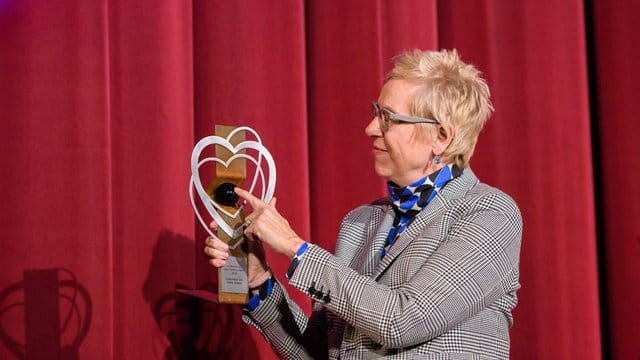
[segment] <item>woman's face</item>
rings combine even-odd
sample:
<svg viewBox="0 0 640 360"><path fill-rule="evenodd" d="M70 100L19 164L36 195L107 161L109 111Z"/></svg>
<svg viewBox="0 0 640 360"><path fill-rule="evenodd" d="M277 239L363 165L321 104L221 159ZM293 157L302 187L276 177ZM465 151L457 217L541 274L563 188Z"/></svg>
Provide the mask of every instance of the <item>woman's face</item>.
<svg viewBox="0 0 640 360"><path fill-rule="evenodd" d="M388 130L383 134L380 129L378 119L374 117L365 129L366 134L373 139L373 154L376 173L380 176L401 186L405 186L437 170L440 166L435 165L432 161L434 154L434 138L427 136L418 136L416 124L394 121ZM388 109L395 113L410 115L409 96L418 86L406 80L396 79L387 81L381 90L378 100L380 107Z"/></svg>

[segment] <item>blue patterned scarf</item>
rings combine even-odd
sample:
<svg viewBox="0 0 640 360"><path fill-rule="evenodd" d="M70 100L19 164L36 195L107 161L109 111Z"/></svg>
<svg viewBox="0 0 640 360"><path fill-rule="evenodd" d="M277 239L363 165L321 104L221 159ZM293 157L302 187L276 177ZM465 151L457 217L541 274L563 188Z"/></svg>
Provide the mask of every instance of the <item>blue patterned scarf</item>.
<svg viewBox="0 0 640 360"><path fill-rule="evenodd" d="M419 212L422 211L444 186L451 180L461 175L463 170L452 164L449 164L441 169L404 187L400 187L392 182L388 182L388 189L393 208L396 214L391 228L387 237L386 245L381 254L381 259L387 253L397 238L406 228Z"/></svg>

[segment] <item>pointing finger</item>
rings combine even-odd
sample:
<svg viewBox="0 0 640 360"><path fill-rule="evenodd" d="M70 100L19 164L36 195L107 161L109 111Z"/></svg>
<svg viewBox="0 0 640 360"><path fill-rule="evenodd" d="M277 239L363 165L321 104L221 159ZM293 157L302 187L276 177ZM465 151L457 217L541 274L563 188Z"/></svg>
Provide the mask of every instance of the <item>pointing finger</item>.
<svg viewBox="0 0 640 360"><path fill-rule="evenodd" d="M235 187L234 192L239 196L248 202L254 210L259 209L265 206L267 205L263 202L263 201L256 197L248 191L245 190L238 187Z"/></svg>

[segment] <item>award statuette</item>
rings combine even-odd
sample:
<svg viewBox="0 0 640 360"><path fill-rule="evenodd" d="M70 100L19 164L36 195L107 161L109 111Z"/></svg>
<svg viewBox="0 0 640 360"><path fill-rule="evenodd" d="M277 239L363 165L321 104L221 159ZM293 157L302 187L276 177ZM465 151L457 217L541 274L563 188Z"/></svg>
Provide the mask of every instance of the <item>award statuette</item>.
<svg viewBox="0 0 640 360"><path fill-rule="evenodd" d="M246 127L234 127L215 125L215 135L203 138L195 146L192 153L191 168L190 196L193 209L198 219L207 232L212 236L214 235L198 210L194 197L194 191L211 217L218 224L217 237L229 245L230 255L223 267L219 269L218 294L218 301L222 303L230 303L245 304L248 300L247 254L244 248L244 204L238 203L239 199L233 189L237 186L241 186L266 202L270 201L274 193L276 174L275 166L272 156L262 144L259 136L253 129ZM200 169L209 163L215 163L215 176L206 189L202 185ZM214 144L215 156L201 158L202 153ZM250 183L246 184L247 176L247 165L255 169ZM246 134L251 134L256 140L246 140ZM262 167L264 161L267 167L266 172ZM260 195L254 192L259 189Z"/></svg>

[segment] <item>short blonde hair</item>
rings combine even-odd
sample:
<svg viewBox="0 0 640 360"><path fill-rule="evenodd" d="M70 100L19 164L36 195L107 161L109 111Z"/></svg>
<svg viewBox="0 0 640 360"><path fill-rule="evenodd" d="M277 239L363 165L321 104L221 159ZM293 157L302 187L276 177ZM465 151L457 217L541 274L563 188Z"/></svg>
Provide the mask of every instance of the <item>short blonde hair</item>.
<svg viewBox="0 0 640 360"><path fill-rule="evenodd" d="M473 153L480 132L494 110L490 101L490 92L486 81L481 77L481 73L472 65L464 63L460 58L456 50L426 51L417 50L407 51L397 56L394 60L394 67L388 75L386 80L397 79L404 79L415 83L420 86L412 93L410 101L411 115L426 118L434 119L440 122L444 129L451 127L455 130L452 141L442 155L443 161L447 163L454 163L460 167L466 167ZM424 133L431 134L434 130L433 125L417 124Z"/></svg>

